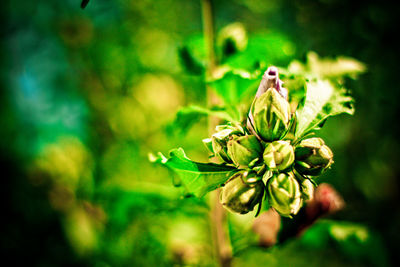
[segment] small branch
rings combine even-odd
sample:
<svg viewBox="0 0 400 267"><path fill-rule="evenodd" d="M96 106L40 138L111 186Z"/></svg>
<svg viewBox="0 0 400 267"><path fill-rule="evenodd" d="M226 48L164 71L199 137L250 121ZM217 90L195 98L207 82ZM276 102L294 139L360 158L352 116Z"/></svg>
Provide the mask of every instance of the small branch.
<svg viewBox="0 0 400 267"><path fill-rule="evenodd" d="M206 79L212 76L215 69L218 63L215 54L215 42L214 27L214 23L212 7L212 0L201 0L202 7L203 23L203 34L204 36L208 59L207 62ZM207 105L210 107L220 103L219 99L215 92L206 84L207 100ZM211 121L213 123L209 123L211 128L208 130L213 131L215 127L218 123L218 119Z"/></svg>
<svg viewBox="0 0 400 267"><path fill-rule="evenodd" d="M210 217L214 244L220 266L225 267L230 267L232 259L232 250L228 231L226 223L226 212L222 205L220 204L219 200L219 196L221 189L216 189L212 194L212 200L211 198L212 207L210 213Z"/></svg>
<svg viewBox="0 0 400 267"><path fill-rule="evenodd" d="M210 218L215 252L221 267L231 267L232 251L226 221L226 212L219 201L220 188L211 193L211 205ZM214 28L212 6L212 0L202 0L203 29L208 55L208 62L207 66L206 77L211 77L217 65L217 61L215 55L215 43ZM207 105L210 107L219 103L220 101L214 91L206 84L207 100ZM219 124L219 118L209 118L209 133L212 134L215 128L215 126Z"/></svg>
<svg viewBox="0 0 400 267"><path fill-rule="evenodd" d="M214 28L214 24L211 0L202 0L202 4L203 26L203 31L205 39L207 51L208 53L208 64L207 68L208 74L212 74L211 73L214 69L217 63L216 60L214 43L215 45Z"/></svg>

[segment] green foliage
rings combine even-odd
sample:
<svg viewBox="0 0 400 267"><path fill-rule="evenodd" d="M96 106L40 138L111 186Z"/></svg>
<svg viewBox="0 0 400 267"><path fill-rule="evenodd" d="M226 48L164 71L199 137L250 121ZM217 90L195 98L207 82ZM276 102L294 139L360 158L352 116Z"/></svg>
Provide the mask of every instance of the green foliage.
<svg viewBox="0 0 400 267"><path fill-rule="evenodd" d="M339 57L335 60L331 59L320 59L316 53L310 52L307 56L307 64L303 64L297 61L292 61L288 68L288 72L293 74L302 76L308 80L305 85L306 91L305 95L296 111L297 125L295 136L299 138L306 135L311 131L319 129L328 117L346 113L351 115L354 114L354 100L349 94L348 90L344 87L342 79L347 76L354 78L361 73L365 72L365 65L354 59L343 57Z"/></svg>
<svg viewBox="0 0 400 267"><path fill-rule="evenodd" d="M387 260L387 256L385 250L385 246L381 241L375 232L364 225L351 222L341 221L321 220L308 230L301 238L301 242L306 245L320 250L334 245L341 251L349 257L355 260L369 264L372 266L390 266Z"/></svg>
<svg viewBox="0 0 400 267"><path fill-rule="evenodd" d="M204 73L205 69L203 65L193 56L191 52L187 46L184 46L180 48L178 52L181 63L184 67L187 72L195 75L199 75L203 73Z"/></svg>
<svg viewBox="0 0 400 267"><path fill-rule="evenodd" d="M213 73L213 77L208 80L208 82L217 93L219 97L223 100L226 106L234 106L244 102L244 100L249 99L249 95L252 94L257 87L258 86L261 72L257 70L251 73L242 69L236 69L229 67L220 67Z"/></svg>
<svg viewBox="0 0 400 267"><path fill-rule="evenodd" d="M347 95L347 90L339 87L334 87L330 81L326 80L315 80L307 83L307 91L303 105L296 111L297 122L297 126L295 134L296 137L300 137L306 135L311 131L316 130L325 122L327 118L333 116L345 113L352 115L354 113L353 98Z"/></svg>
<svg viewBox="0 0 400 267"><path fill-rule="evenodd" d="M398 111L399 87L398 72L399 52L394 39L398 12L392 5L378 5L372 1L357 2L304 0L301 4L291 1L214 1L218 63L223 64L222 76L205 77L206 53L198 2L186 1L133 1L129 0L61 1L54 0L35 2L14 0L5 2L1 11L2 37L0 110L2 150L0 163L3 171L2 198L4 218L2 250L16 265L57 266L215 266L209 222L209 196L182 198L179 190L171 186L171 173L148 162L148 151L167 151L172 147L184 147L190 157L206 162L208 158L200 140L207 136L206 117L217 117L224 121L244 121L263 70L272 65L289 67L280 70L292 109L304 107L307 85L319 81L327 82L334 92L325 104L321 103L304 125L306 132L325 118L331 108L343 114L356 112L354 117L338 116L329 119L318 133L335 152L335 165L316 182L330 181L344 197L347 209L333 217L329 224L318 223L303 234L304 239L296 238L267 250L259 248L258 239L252 229L255 211L244 215L228 213L229 233L234 255L233 266L395 266L398 261L399 220L398 195ZM205 83L214 89L225 104L205 108ZM222 180L222 176L212 176L210 183L199 175L194 184L203 191L213 188L213 179ZM172 162L189 169L205 168L177 157ZM365 66L349 56L365 61L371 71L356 82L352 79L365 70ZM236 27L242 30L240 39L229 33ZM305 53L311 49L325 58ZM351 88L355 103L344 88ZM263 200L263 210L269 208L267 200ZM188 183L194 176L184 173ZM242 22L231 26L233 18ZM175 175L184 189L182 179Z"/></svg>
<svg viewBox="0 0 400 267"><path fill-rule="evenodd" d="M176 114L174 121L167 126L167 130L171 133L177 132L181 134L185 134L192 126L202 118L210 116L215 117L223 121L227 121L240 122L240 116L239 112L236 108L232 107L217 107L207 108L195 105L190 105L179 109Z"/></svg>
<svg viewBox="0 0 400 267"><path fill-rule="evenodd" d="M341 56L335 59L325 58L321 59L315 52L309 52L307 55L307 63L303 64L295 59L290 63L288 68L291 73L296 74L301 74L310 77L315 77L331 79L339 79L345 76L350 77L354 79L360 74L366 71L366 66L362 63L355 59Z"/></svg>
<svg viewBox="0 0 400 267"><path fill-rule="evenodd" d="M183 187L186 194L192 194L200 196L219 187L224 186L221 201L228 210L243 214L252 211L255 203L259 202L259 211L263 199L258 200L250 205L241 204L242 199L248 199L254 194L254 190L245 186L243 190L238 190L234 187L229 187L233 182L223 185L235 171L244 172L240 179L247 183L259 182L266 191L268 202L280 215L291 218L298 213L305 201L312 199L313 188L315 183L308 179L314 179L325 171L332 164L333 153L320 137L302 140L312 131L318 130L328 117L344 113L352 114L352 108L346 109L346 104L352 101L352 97L344 97L341 88L333 86L330 81L315 78L310 82L306 82L307 87L304 98L304 103L297 104L296 114L292 116L291 106L287 99L287 89L282 87L277 67L270 67L264 74L250 109L242 113L247 114L247 120L230 120L229 116L222 117L228 125L220 125L216 127L217 132L203 142L216 160L220 161L225 165L217 165L213 163L200 163L191 161L184 153L181 148L172 150L168 159L161 153L156 156L150 154L150 160L163 165L178 174L180 180L176 185ZM240 85L239 80L251 76L246 72L236 72L238 80L233 80L225 73L236 73L220 66L212 75L218 78L219 83L212 84L214 89L223 97L226 106L239 105L240 96L233 98L229 91L237 92ZM192 106L178 112L177 118L182 117L174 126L188 126L197 115L214 115L210 110ZM226 199L233 195L232 202ZM240 193L227 192L237 190ZM184 113L186 120L181 120Z"/></svg>
<svg viewBox="0 0 400 267"><path fill-rule="evenodd" d="M256 33L249 36L246 48L242 51L230 56L226 61L221 62L234 68L243 68L251 70L259 67L263 68L266 64L277 65L285 65L290 62L295 52L295 45L283 35L276 32L259 32L261 33Z"/></svg>
<svg viewBox="0 0 400 267"><path fill-rule="evenodd" d="M178 55L182 66L184 71L189 74L196 75L201 75L205 73L206 61L207 56L205 46L205 42L204 38L202 34L198 34L190 37L185 40L181 45L178 50Z"/></svg>
<svg viewBox="0 0 400 267"><path fill-rule="evenodd" d="M213 190L219 187L227 181L231 175L235 173L236 169L228 166L209 163L208 164L191 161L185 154L182 148L178 148L170 151L168 159L160 153L156 156L150 154L150 160L154 162L159 163L176 172L180 179L180 186L184 187L187 194L193 194L198 197L202 197L208 192Z"/></svg>

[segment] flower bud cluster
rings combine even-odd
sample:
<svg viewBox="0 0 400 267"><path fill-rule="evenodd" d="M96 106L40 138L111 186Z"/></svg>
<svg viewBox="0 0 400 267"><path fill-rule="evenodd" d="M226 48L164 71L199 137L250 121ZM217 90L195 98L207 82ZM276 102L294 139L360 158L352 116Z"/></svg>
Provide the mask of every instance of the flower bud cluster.
<svg viewBox="0 0 400 267"><path fill-rule="evenodd" d="M219 125L212 137L202 140L216 158L226 164L234 165L238 170L225 184L221 193L220 200L224 207L230 211L242 214L252 211L257 204L260 210L264 195L270 206L283 216L291 217L299 211L304 202L312 199L314 192L314 183L312 179L324 172L333 162L333 153L321 138L314 137L302 140L292 140L286 137L291 130L295 128L293 117L287 97L287 90L282 87L282 83L279 79L277 67L270 67L265 73L249 112L245 126L235 125Z"/></svg>

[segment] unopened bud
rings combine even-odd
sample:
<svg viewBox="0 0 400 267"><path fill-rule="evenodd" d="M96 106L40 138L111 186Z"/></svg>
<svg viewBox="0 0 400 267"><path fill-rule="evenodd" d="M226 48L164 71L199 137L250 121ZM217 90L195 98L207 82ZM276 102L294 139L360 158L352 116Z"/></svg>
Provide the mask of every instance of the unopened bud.
<svg viewBox="0 0 400 267"><path fill-rule="evenodd" d="M314 196L314 185L309 179L305 179L301 182L300 187L301 185L301 191L303 200L306 201L312 200Z"/></svg>
<svg viewBox="0 0 400 267"><path fill-rule="evenodd" d="M278 68L274 67L276 66L270 66L265 72L262 78L262 80L260 84L256 93L256 98L260 96L264 93L270 88L274 88L286 99L288 99L288 94L287 89L282 87L283 82L279 79L279 73Z"/></svg>
<svg viewBox="0 0 400 267"><path fill-rule="evenodd" d="M212 145L212 138L205 138L207 139L203 139L202 141L205 146L209 152L213 153L214 154L213 148Z"/></svg>
<svg viewBox="0 0 400 267"><path fill-rule="evenodd" d="M299 182L295 178L293 172L283 173L275 174L268 180L267 185L267 191L270 205L282 216L291 217L291 215L297 214L302 205L302 201Z"/></svg>
<svg viewBox="0 0 400 267"><path fill-rule="evenodd" d="M228 155L227 146L227 141L228 143L230 137L236 135L242 135L243 133L243 129L241 128L236 127L228 125L220 125L216 127L217 132L211 136L211 144L214 155L218 158L224 162L229 163L233 162L232 161Z"/></svg>
<svg viewBox="0 0 400 267"><path fill-rule="evenodd" d="M318 176L329 167L330 167L333 162L333 154L329 147L325 145L324 141L320 138L310 138L302 141L296 149L295 152L295 157L296 161L295 164L295 168L299 173L303 175Z"/></svg>
<svg viewBox="0 0 400 267"><path fill-rule="evenodd" d="M236 166L248 166L252 162L261 157L262 147L256 136L252 135L245 136L235 137L227 143L228 149L228 154L231 159Z"/></svg>
<svg viewBox="0 0 400 267"><path fill-rule="evenodd" d="M280 171L284 170L288 168L293 164L295 156L294 155L294 150L290 143L291 142L279 140L268 144L265 149L263 154L263 158L265 163L270 170L276 170Z"/></svg>
<svg viewBox="0 0 400 267"><path fill-rule="evenodd" d="M253 179L257 175L253 172L241 172L234 174L231 178L222 189L220 197L220 201L223 206L228 210L232 212L243 214L247 213L253 210L256 204L261 204L264 191L264 186L263 182L259 179ZM250 183L244 181L254 180L258 182Z"/></svg>
<svg viewBox="0 0 400 267"><path fill-rule="evenodd" d="M289 128L289 123L291 114L289 102L274 88L270 88L259 97L255 99L252 105L251 109L252 119L251 123L257 135L263 140L268 142L281 139L287 132Z"/></svg>
<svg viewBox="0 0 400 267"><path fill-rule="evenodd" d="M212 147L216 157L217 157L224 162L229 163L231 163L232 162L230 158L227 153L227 151L226 140L222 140L217 138L213 136L212 139Z"/></svg>

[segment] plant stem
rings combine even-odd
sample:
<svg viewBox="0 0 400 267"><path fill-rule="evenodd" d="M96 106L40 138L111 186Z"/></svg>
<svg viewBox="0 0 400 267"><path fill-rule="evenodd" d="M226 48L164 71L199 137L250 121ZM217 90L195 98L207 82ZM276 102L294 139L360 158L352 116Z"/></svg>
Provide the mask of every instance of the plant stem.
<svg viewBox="0 0 400 267"><path fill-rule="evenodd" d="M212 191L211 202L210 221L212 230L214 249L221 267L227 267L231 266L232 252L226 221L226 212L219 201L219 197L220 189ZM212 6L212 0L201 0L203 20L203 29L208 55L208 62L207 66L206 77L210 77L213 73L217 65L217 61L215 55L215 45L214 28ZM214 91L206 84L207 104L210 106L218 104L220 101ZM220 121L216 118L209 118L209 133L212 134L216 126Z"/></svg>
<svg viewBox="0 0 400 267"><path fill-rule="evenodd" d="M206 46L208 54L208 71L212 71L215 67L217 63L216 61L215 54L215 49L214 45L215 41L214 32L214 24L212 8L212 0L202 0L202 4L203 26L203 33L205 38Z"/></svg>
<svg viewBox="0 0 400 267"><path fill-rule="evenodd" d="M213 191L211 200L212 206L210 213L210 217L213 239L213 243L215 248L215 252L217 256L220 266L225 267L230 267L232 259L232 250L226 222L226 212L222 205L220 204L219 199L220 189L216 189L218 190Z"/></svg>
<svg viewBox="0 0 400 267"><path fill-rule="evenodd" d="M205 41L207 53L208 53L207 65L206 74L206 78L211 77L217 65L217 60L215 56L215 44L214 25L212 5L212 0L201 0L202 5L203 25L203 33ZM218 97L215 93L210 86L206 85L207 103L208 107L214 105L221 103ZM209 120L210 131L213 131L215 127L218 122L218 118L213 120Z"/></svg>

